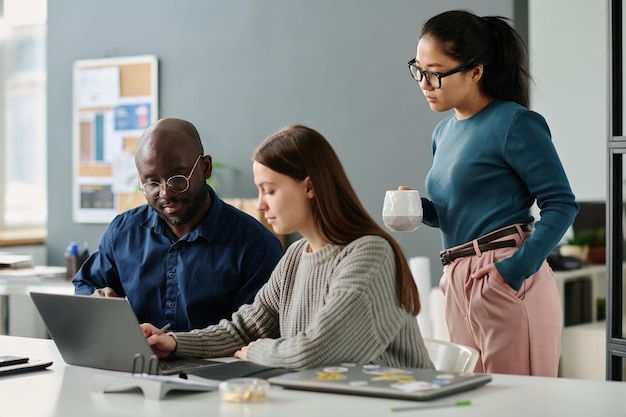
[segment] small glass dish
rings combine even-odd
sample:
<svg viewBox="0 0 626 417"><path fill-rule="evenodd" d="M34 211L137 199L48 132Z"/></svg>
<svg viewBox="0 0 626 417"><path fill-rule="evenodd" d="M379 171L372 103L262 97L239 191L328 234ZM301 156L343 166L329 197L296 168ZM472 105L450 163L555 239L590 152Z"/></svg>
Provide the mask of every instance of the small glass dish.
<svg viewBox="0 0 626 417"><path fill-rule="evenodd" d="M231 402L246 402L257 401L265 399L271 385L265 380L257 378L236 378L234 379L230 379L220 383L218 387L223 400Z"/></svg>

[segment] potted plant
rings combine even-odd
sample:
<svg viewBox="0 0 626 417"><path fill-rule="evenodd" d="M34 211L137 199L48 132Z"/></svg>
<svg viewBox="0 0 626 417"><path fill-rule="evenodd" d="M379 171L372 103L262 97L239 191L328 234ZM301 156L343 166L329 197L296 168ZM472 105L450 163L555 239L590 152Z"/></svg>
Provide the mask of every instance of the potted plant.
<svg viewBox="0 0 626 417"><path fill-rule="evenodd" d="M559 254L563 256L569 256L577 258L586 261L588 256L589 248L586 236L584 233L576 233L566 241L567 242L559 247Z"/></svg>
<svg viewBox="0 0 626 417"><path fill-rule="evenodd" d="M576 233L569 239L565 245L560 246L559 253L564 256L571 256L596 264L604 264L606 259L606 235L605 228L593 229L583 230Z"/></svg>
<svg viewBox="0 0 626 417"><path fill-rule="evenodd" d="M589 250L588 249L587 259L590 263L595 264L606 264L606 232L605 228L600 228L595 230L589 231L587 238Z"/></svg>

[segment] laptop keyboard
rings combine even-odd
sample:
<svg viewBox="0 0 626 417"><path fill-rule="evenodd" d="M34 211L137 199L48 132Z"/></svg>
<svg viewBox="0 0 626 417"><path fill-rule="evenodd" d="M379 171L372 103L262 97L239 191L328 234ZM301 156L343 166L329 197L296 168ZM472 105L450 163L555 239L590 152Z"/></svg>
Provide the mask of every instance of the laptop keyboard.
<svg viewBox="0 0 626 417"><path fill-rule="evenodd" d="M161 373L174 373L196 369L205 367L213 365L220 363L220 362L211 361L202 359L196 359L190 358L188 359L178 359L167 361L160 361L159 366Z"/></svg>

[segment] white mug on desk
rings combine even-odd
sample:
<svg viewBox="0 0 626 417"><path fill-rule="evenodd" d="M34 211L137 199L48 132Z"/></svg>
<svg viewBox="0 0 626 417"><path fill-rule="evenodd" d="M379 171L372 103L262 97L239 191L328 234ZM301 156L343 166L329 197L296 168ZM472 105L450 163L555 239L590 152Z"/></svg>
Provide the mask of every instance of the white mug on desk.
<svg viewBox="0 0 626 417"><path fill-rule="evenodd" d="M420 195L417 190L388 190L385 195L382 214L384 223L391 231L414 231L419 227L422 221L423 215L422 203Z"/></svg>

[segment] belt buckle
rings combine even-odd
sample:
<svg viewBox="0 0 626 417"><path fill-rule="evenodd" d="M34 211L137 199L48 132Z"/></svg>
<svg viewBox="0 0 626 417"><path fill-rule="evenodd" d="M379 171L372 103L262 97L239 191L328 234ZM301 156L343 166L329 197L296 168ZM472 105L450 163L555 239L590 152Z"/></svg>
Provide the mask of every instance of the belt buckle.
<svg viewBox="0 0 626 417"><path fill-rule="evenodd" d="M440 258L442 265L449 265L452 261L451 257L451 253L449 250L445 250L440 252Z"/></svg>

